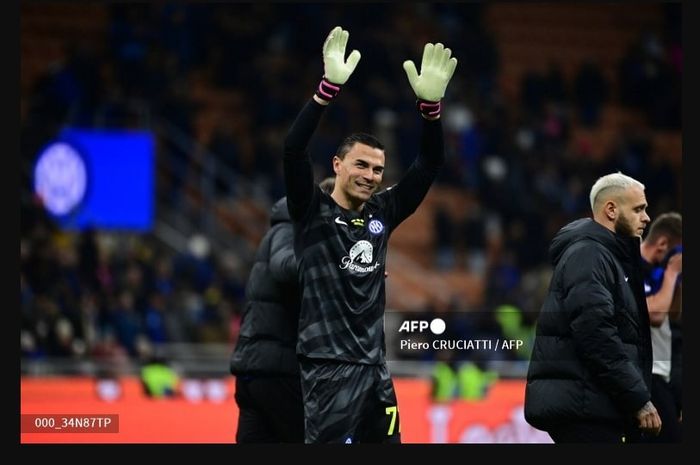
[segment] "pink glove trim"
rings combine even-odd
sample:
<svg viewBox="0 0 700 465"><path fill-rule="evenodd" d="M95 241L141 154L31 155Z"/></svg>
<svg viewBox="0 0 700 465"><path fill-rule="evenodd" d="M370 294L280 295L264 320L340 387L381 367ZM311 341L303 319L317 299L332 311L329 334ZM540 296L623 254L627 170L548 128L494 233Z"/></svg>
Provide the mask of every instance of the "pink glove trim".
<svg viewBox="0 0 700 465"><path fill-rule="evenodd" d="M339 93L342 88L338 85L330 83L324 76L319 84L317 89L316 94L321 99L329 101L336 97Z"/></svg>
<svg viewBox="0 0 700 465"><path fill-rule="evenodd" d="M435 102L430 102L423 100L417 100L417 106L420 112L426 116L435 117L440 115L441 111L441 101Z"/></svg>

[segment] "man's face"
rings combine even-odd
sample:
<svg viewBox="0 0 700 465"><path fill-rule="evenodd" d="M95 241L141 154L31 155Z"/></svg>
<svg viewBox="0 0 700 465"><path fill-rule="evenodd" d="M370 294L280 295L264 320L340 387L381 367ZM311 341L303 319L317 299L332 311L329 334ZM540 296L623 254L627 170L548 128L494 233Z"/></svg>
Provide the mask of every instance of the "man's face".
<svg viewBox="0 0 700 465"><path fill-rule="evenodd" d="M385 157L383 150L360 143L355 143L342 160L337 155L333 160L333 165L336 176L336 190L340 190L341 194L353 205L358 206L366 202L379 187L383 177Z"/></svg>
<svg viewBox="0 0 700 465"><path fill-rule="evenodd" d="M682 241L676 240L675 241L669 237L665 235L660 235L652 245L651 263L656 265L661 264L671 250L672 249L682 244Z"/></svg>
<svg viewBox="0 0 700 465"><path fill-rule="evenodd" d="M621 194L616 204L619 210L615 222L615 232L624 236L636 236L641 237L645 228L650 221L650 217L646 213L647 204L644 191L637 187L630 187Z"/></svg>

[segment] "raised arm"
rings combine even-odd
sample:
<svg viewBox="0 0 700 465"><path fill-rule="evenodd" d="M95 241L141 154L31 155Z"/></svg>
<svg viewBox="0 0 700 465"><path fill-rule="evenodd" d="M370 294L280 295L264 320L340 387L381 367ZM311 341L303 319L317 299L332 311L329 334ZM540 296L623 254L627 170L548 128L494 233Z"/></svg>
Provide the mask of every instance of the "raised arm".
<svg viewBox="0 0 700 465"><path fill-rule="evenodd" d="M320 121L324 109L339 93L343 84L347 81L359 62L361 56L359 51L354 50L345 61L345 51L349 33L338 26L331 31L323 44L322 53L324 65L324 74L313 97L307 102L293 123L285 139L283 163L289 210L291 218L296 221L303 218L312 202L314 195L318 195L318 191L314 185L312 162L307 150L307 146Z"/></svg>
<svg viewBox="0 0 700 465"><path fill-rule="evenodd" d="M682 270L682 253L674 255L669 259L665 269L662 284L658 292L646 298L651 325L657 327L661 325L671 310L675 292L677 288L678 277Z"/></svg>
<svg viewBox="0 0 700 465"><path fill-rule="evenodd" d="M398 184L392 189L396 206L396 225L414 212L427 193L444 161L444 145L442 127L440 117L443 99L448 84L456 69L457 59L451 56L451 50L440 43L435 44L427 43L424 48L420 74L411 60L406 60L403 65L410 84L417 98L416 105L423 119L420 145L417 157Z"/></svg>
<svg viewBox="0 0 700 465"><path fill-rule="evenodd" d="M451 56L451 50L440 43L435 44L427 43L424 47L420 75L417 71L415 64L410 59L402 63L410 84L417 98L417 106L424 118L431 120L439 119L441 110L441 101L444 96L447 86L454 73L457 63L457 59Z"/></svg>

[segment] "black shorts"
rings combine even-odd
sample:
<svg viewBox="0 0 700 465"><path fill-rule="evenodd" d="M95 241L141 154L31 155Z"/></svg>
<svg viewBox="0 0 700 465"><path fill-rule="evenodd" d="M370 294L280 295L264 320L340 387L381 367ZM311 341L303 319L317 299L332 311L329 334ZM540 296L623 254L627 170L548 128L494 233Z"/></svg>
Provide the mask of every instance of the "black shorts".
<svg viewBox="0 0 700 465"><path fill-rule="evenodd" d="M260 377L238 376L236 380L236 386L235 399L239 409L238 424L236 439L236 443L302 443L304 439L304 423L300 381L298 377Z"/></svg>
<svg viewBox="0 0 700 465"><path fill-rule="evenodd" d="M302 390L304 401L305 427L305 443L400 443L400 421L395 391L386 364L376 365L367 365L315 359L301 358Z"/></svg>

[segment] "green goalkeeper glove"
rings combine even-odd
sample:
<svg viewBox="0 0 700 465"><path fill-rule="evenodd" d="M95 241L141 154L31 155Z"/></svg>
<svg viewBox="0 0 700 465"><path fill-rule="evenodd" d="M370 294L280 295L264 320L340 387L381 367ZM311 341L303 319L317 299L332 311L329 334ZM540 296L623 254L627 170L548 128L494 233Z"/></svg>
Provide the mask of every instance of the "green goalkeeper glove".
<svg viewBox="0 0 700 465"><path fill-rule="evenodd" d="M345 51L349 36L349 32L337 25L329 34L323 46L324 76L327 80L334 84L344 84L348 79L355 69L361 57L360 51L353 50L345 62Z"/></svg>
<svg viewBox="0 0 700 465"><path fill-rule="evenodd" d="M361 57L360 51L353 50L346 61L345 58L345 51L349 36L349 32L337 25L329 34L324 42L322 51L324 66L324 75L316 91L316 95L323 100L329 101L336 97L340 91L340 86L346 82L354 71Z"/></svg>
<svg viewBox="0 0 700 465"><path fill-rule="evenodd" d="M457 63L457 59L451 56L451 50L440 43L435 44L427 43L424 48L421 66L421 74L419 75L412 60L407 60L402 64L410 84L419 101L418 104L420 111L429 116L439 116L440 107L439 102L444 96L446 88L455 70Z"/></svg>

